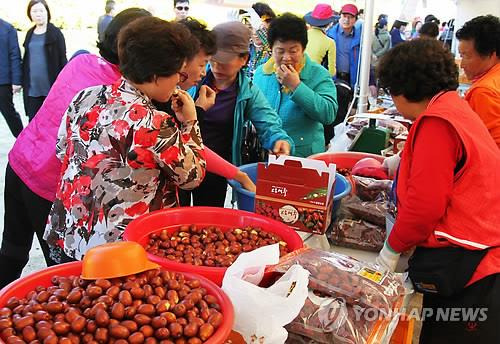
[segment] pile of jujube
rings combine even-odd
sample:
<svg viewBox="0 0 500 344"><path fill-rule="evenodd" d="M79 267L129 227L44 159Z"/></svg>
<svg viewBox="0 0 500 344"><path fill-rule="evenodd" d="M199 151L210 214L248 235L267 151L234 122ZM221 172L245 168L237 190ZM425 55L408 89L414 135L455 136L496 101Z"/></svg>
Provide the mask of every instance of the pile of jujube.
<svg viewBox="0 0 500 344"><path fill-rule="evenodd" d="M280 252L280 256L287 254L289 250L286 242L276 234L268 232L256 227L235 228L235 229L224 231L215 226L201 227L194 225L184 225L170 235L167 230L151 234L148 242L145 248L147 252L157 256L181 263L191 264L196 266L219 267L229 267L237 258L242 252L249 252L261 247L274 244L279 243Z"/></svg>

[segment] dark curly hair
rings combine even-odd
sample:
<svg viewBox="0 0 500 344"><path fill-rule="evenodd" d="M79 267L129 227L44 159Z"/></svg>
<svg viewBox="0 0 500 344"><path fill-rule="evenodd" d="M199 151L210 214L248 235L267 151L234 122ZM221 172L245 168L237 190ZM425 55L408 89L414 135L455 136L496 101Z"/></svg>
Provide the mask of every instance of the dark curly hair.
<svg viewBox="0 0 500 344"><path fill-rule="evenodd" d="M394 96L402 95L408 100L412 102L419 102L425 99L430 99L435 95L442 91L456 90L458 87L458 68L451 53L446 49L437 40L423 39L419 39L408 42L402 43L390 50L382 57L377 66L377 73L381 88L387 88L390 94Z"/></svg>
<svg viewBox="0 0 500 344"><path fill-rule="evenodd" d="M304 50L308 44L307 29L306 22L301 18L293 14L289 13L284 13L271 21L268 31L268 41L271 48L273 47L274 43L278 40L282 42L289 41L298 41L302 46Z"/></svg>
<svg viewBox="0 0 500 344"><path fill-rule="evenodd" d="M487 15L485 16L478 16L467 22L456 33L456 38L459 40L473 40L475 49L481 57L487 57L496 52L497 57L500 57L500 21L498 17L491 15Z"/></svg>
<svg viewBox="0 0 500 344"><path fill-rule="evenodd" d="M419 35L427 37L436 39L439 34L439 28L437 24L433 22L427 22L422 25L419 31Z"/></svg>
<svg viewBox="0 0 500 344"><path fill-rule="evenodd" d="M119 31L128 24L136 19L148 16L152 16L152 14L146 10L141 8L128 8L117 14L112 20L106 29L102 40L97 43L100 55L109 62L113 64L119 64L118 51L118 47L117 43Z"/></svg>
<svg viewBox="0 0 500 344"><path fill-rule="evenodd" d="M173 22L168 22L155 17L144 17L134 21L121 30L118 37L118 51L120 63L120 69L123 76L132 82L140 84L153 81L155 77L161 76L166 77L170 76L178 72L181 68L186 60L190 60L199 50L199 44L197 40L193 40L189 30L183 25Z"/></svg>
<svg viewBox="0 0 500 344"><path fill-rule="evenodd" d="M178 22L186 27L187 27L191 34L198 40L200 44L200 48L208 55L214 55L217 51L216 38L215 33L207 29L207 26L193 18L189 17Z"/></svg>

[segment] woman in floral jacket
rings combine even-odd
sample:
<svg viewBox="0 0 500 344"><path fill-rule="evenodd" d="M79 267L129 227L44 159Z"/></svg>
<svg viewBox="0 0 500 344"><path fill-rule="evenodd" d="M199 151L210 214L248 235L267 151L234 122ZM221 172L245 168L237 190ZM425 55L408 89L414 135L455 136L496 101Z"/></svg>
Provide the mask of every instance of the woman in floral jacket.
<svg viewBox="0 0 500 344"><path fill-rule="evenodd" d="M151 100L165 102L171 97L177 84L187 77L181 70L187 60L199 50L187 30L179 24L166 22L155 17L145 17L135 21L120 32L119 45L120 69L124 77L112 85L91 87L83 90L72 101L62 120L56 149L58 156L62 161L61 177L53 206L50 213L44 236L52 250L53 260L62 262L74 259L81 259L88 249L103 243L120 240L125 226L135 218L151 211L177 205L177 188L190 189L199 185L205 174L205 158L194 103L186 92L179 90L174 95L173 107L179 124L168 114L155 110Z"/></svg>

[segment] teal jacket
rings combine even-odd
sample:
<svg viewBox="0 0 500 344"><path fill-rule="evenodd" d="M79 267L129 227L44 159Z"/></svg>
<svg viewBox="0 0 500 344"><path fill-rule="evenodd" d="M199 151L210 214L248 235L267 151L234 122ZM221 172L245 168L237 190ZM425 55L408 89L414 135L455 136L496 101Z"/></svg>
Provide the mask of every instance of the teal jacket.
<svg viewBox="0 0 500 344"><path fill-rule="evenodd" d="M294 92L287 93L282 91L273 71L274 59L269 61L257 69L254 78L254 84L260 88L273 108L276 109L283 122L283 127L287 133L295 142L295 156L307 157L313 154L325 151L324 129L323 125L331 124L335 119L338 108L336 92L336 88L329 73L324 67L313 61L305 53L305 63L300 73L301 82Z"/></svg>
<svg viewBox="0 0 500 344"><path fill-rule="evenodd" d="M291 147L291 155L294 151L294 142L282 127L282 121L276 112L269 104L259 88L252 84L252 83L242 70L238 76L238 94L235 107L234 118L232 148L232 163L237 166L241 166L241 150L243 139L243 126L246 120L250 120L255 127L260 141L263 147L267 150L272 150L276 141L281 140L285 140L289 142ZM193 87L188 91L193 98L197 97L198 87ZM211 73L210 69L207 70L207 76Z"/></svg>

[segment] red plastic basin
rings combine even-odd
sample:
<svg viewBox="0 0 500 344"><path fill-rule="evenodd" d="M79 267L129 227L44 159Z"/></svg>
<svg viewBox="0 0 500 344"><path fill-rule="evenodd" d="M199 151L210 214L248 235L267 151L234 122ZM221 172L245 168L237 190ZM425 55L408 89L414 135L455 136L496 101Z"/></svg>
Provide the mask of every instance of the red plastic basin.
<svg viewBox="0 0 500 344"><path fill-rule="evenodd" d="M61 276L81 275L82 267L82 262L78 261L54 266L34 273L11 283L0 291L0 308L4 307L9 299L14 296L20 298L24 298L26 294L35 289L36 286L42 286L47 287L51 285L51 278L56 275ZM205 278L196 274L184 273L187 280L195 279L199 279L202 287L206 288L208 293L216 297L218 302L221 307L221 311L223 315L223 322L210 339L203 344L218 344L223 343L230 334L233 326L234 318L234 312L232 304L227 295L217 286L212 282ZM0 344L4 342L0 338Z"/></svg>
<svg viewBox="0 0 500 344"><path fill-rule="evenodd" d="M384 159L384 156L369 153L355 152L324 152L326 153L321 153L310 156L309 158L323 161L327 163L333 163L337 165L337 169L351 169L361 159L370 157L375 159L383 163Z"/></svg>
<svg viewBox="0 0 500 344"><path fill-rule="evenodd" d="M158 233L165 229L170 233L174 232L182 225L187 225L194 224L198 226L216 226L225 231L235 228L248 226L259 227L263 230L279 235L287 244L290 251L294 251L303 247L303 241L297 233L286 225L275 220L254 213L238 210L224 208L208 207L180 207L155 211L142 216L132 221L126 228L123 236L125 240L137 242L145 247L149 239L149 235L153 233ZM148 253L148 259L159 264L169 270L185 272L193 272L203 276L220 286L227 268L218 267L195 266L190 264L180 263ZM264 276L264 280L268 280L271 275Z"/></svg>

